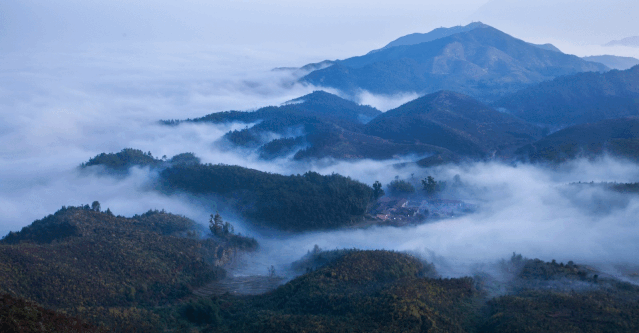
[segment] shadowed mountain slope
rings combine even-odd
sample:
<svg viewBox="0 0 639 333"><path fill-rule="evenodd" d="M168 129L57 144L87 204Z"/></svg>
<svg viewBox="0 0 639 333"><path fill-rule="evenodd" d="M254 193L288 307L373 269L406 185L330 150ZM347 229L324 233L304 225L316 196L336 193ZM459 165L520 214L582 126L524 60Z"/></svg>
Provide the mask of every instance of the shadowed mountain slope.
<svg viewBox="0 0 639 333"><path fill-rule="evenodd" d="M506 109L511 113L525 120L536 123L561 126L598 121L608 119L639 115L639 65L628 70L622 71L615 70L605 73L583 73L562 77L530 87L505 97L493 104Z"/></svg>
<svg viewBox="0 0 639 333"><path fill-rule="evenodd" d="M577 125L558 131L536 142L518 149L517 154L524 159L534 161L542 161L561 162L579 157L591 157L600 156L604 153L633 160L639 162L639 118L634 117L599 121L601 122Z"/></svg>
<svg viewBox="0 0 639 333"><path fill-rule="evenodd" d="M442 147L463 156L479 157L496 152L506 153L517 147L540 138L542 133L540 129L516 118L497 111L467 96L453 92L441 91L415 100L382 114L366 125L365 133L386 139L407 144L421 143Z"/></svg>

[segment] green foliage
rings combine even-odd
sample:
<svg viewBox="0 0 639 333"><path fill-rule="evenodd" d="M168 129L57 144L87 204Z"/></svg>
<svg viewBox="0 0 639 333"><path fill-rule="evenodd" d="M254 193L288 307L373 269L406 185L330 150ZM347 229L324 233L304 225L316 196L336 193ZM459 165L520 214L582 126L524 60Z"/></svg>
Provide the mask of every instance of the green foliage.
<svg viewBox="0 0 639 333"><path fill-rule="evenodd" d="M188 153L177 155L169 163L160 161L156 166L160 169L159 186L167 191L184 191L195 195L206 194L216 194L228 200L229 204L241 212L243 216L251 221L272 227L288 230L300 231L332 228L355 223L363 218L372 195L372 189L364 184L337 174L323 176L314 172L308 172L304 174L287 176L258 171L237 166L204 164L195 163L195 157ZM85 164L94 165L103 161L99 156ZM112 164L104 164L109 169ZM228 224L227 231L232 227Z"/></svg>
<svg viewBox="0 0 639 333"><path fill-rule="evenodd" d="M186 153L182 153L174 156L168 161L172 164L200 164L200 158L196 157L194 153L188 152Z"/></svg>
<svg viewBox="0 0 639 333"><path fill-rule="evenodd" d="M439 182L435 181L434 177L430 176L429 176L421 181L422 185L422 189L430 196L435 195L435 194L445 189L446 183L441 181Z"/></svg>
<svg viewBox="0 0 639 333"><path fill-rule="evenodd" d="M308 172L302 175L283 176L235 166L206 164L208 165L180 165L164 169L160 174L164 187L171 190L180 190L195 194L217 194L232 200L243 215L251 220L282 229L299 231L330 228L350 224L363 216L372 194L372 188L351 179L335 174L324 176L314 172Z"/></svg>
<svg viewBox="0 0 639 333"><path fill-rule="evenodd" d="M126 327L135 327L141 331L156 331L161 320L148 309L158 305L176 301L190 294L192 287L200 286L223 275L223 271L215 266L226 258L217 254L233 253L242 249L255 249L254 240L235 235L232 240L198 239L183 237L196 226L194 222L183 217L159 211L152 211L130 218L118 217L94 211L84 207L66 207L51 215L5 237L0 243L0 292L35 301L47 307L85 318L93 323L127 331Z"/></svg>
<svg viewBox="0 0 639 333"><path fill-rule="evenodd" d="M385 193L383 189L382 190L382 185L379 181L375 181L373 185L373 199L376 200L383 196L384 196Z"/></svg>
<svg viewBox="0 0 639 333"><path fill-rule="evenodd" d="M631 299L627 299L622 293L607 291L593 291L581 293L569 292L537 291L528 291L515 296L506 296L497 298L488 303L489 311L489 319L482 328L481 332L605 332L634 332L639 330L639 304L636 300L636 293Z"/></svg>
<svg viewBox="0 0 639 333"><path fill-rule="evenodd" d="M212 325L214 327L219 325L222 321L220 314L220 310L218 302L211 299L199 299L191 301L184 305L182 310L183 316L191 322L199 325L206 324Z"/></svg>
<svg viewBox="0 0 639 333"><path fill-rule="evenodd" d="M351 250L326 266L293 280L269 294L242 299L223 297L219 304L226 304L226 310L222 312L224 325L220 327L203 327L203 331L244 332L393 332L464 332L470 327L467 319L475 311L472 304L476 294L471 279L454 279L446 280L429 278L433 268L408 255L385 251L367 251Z"/></svg>
<svg viewBox="0 0 639 333"><path fill-rule="evenodd" d="M403 180L399 180L398 179L391 181L387 186L388 189L393 195L411 194L415 192L415 189L413 185L407 181Z"/></svg>
<svg viewBox="0 0 639 333"><path fill-rule="evenodd" d="M35 332L49 333L54 332L67 333L102 332L104 331L77 318L70 317L66 315L43 308L34 303L19 299L7 294L0 294L0 331L5 333L24 332Z"/></svg>
<svg viewBox="0 0 639 333"><path fill-rule="evenodd" d="M117 153L102 153L92 158L87 162L82 164L81 167L84 168L96 165L102 165L114 171L125 171L130 167L135 165L138 166L154 166L159 165L162 161L154 158L150 152L145 153L137 149L127 148Z"/></svg>

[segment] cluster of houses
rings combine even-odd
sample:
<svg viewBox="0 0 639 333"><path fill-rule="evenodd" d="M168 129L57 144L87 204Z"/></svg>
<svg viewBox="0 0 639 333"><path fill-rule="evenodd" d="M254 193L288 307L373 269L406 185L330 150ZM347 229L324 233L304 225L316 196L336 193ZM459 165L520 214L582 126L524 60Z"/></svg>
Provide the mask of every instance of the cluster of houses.
<svg viewBox="0 0 639 333"><path fill-rule="evenodd" d="M422 222L424 219L453 217L473 212L478 206L458 200L446 199L422 199L418 200L393 197L383 197L378 200L376 204L370 212L377 219L399 225Z"/></svg>

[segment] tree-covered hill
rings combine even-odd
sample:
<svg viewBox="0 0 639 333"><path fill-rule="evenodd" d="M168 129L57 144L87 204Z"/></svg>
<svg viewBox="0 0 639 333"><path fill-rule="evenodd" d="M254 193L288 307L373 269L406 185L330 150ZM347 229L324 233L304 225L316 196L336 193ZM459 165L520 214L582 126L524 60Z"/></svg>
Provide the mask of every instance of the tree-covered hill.
<svg viewBox="0 0 639 333"><path fill-rule="evenodd" d="M180 191L197 196L210 203L208 195L214 195L225 200L228 204L251 222L267 227L293 231L302 231L335 228L356 223L362 219L372 196L372 190L369 186L339 174L323 175L313 172L288 176L264 172L239 166L203 164L192 154L181 154L166 161L156 160L154 167L158 172L157 189L166 193ZM105 170L120 172L120 168L112 168L110 164L104 164ZM100 156L118 156L122 154L102 154L90 160L99 160ZM122 151L136 151L131 148ZM87 162L82 166L88 169ZM92 162L92 166L101 165Z"/></svg>
<svg viewBox="0 0 639 333"><path fill-rule="evenodd" d="M55 213L35 222L19 231L8 234L0 242L0 292L35 302L48 308L81 317L95 324L127 331L136 328L140 331L153 331L159 324L158 317L151 312L152 307L173 302L190 294L192 288L200 286L222 276L224 271L217 266L226 261L236 252L255 249L256 241L248 239L240 244L219 238L200 239L195 223L183 217L163 212L153 211L127 218L93 210L87 205L82 207L64 207Z"/></svg>
<svg viewBox="0 0 639 333"><path fill-rule="evenodd" d="M617 119L605 120L597 122L572 126L553 133L535 142L522 147L515 152L521 159L536 162L549 162L558 163L581 157L592 158L606 154L639 162L639 118L632 117Z"/></svg>
<svg viewBox="0 0 639 333"><path fill-rule="evenodd" d="M160 175L163 188L172 191L178 190L193 194L215 194L233 201L236 209L252 221L266 226L286 230L299 231L336 228L358 222L363 216L372 196L372 189L367 185L337 174L323 175L313 172L308 172L302 175L283 176L235 166L223 165L199 164L201 165L175 166L162 170Z"/></svg>
<svg viewBox="0 0 639 333"><path fill-rule="evenodd" d="M467 96L452 92L442 91L419 98L387 112L377 117L366 125L364 133L405 144L417 143L428 144L445 148L462 156L480 157L495 152L507 153L522 145L533 141L541 137L542 130L512 116L499 112Z"/></svg>
<svg viewBox="0 0 639 333"><path fill-rule="evenodd" d="M530 122L558 126L564 126L632 116L639 116L639 65L624 71L615 70L605 73L581 73L557 78L551 81L541 83L504 97L493 104L496 106L506 108L510 113Z"/></svg>
<svg viewBox="0 0 639 333"><path fill-rule="evenodd" d="M204 332L496 332L632 332L639 326L639 288L631 284L608 278L599 278L595 271L571 262L566 264L527 259L515 254L509 261L504 261L490 273L498 278L492 280L482 275L451 279L438 278L433 266L407 254L384 251L364 251L352 249L326 252L316 251L295 264L302 268L306 265L307 273L264 295L244 297L222 296L190 303L179 310L184 319Z"/></svg>
<svg viewBox="0 0 639 333"><path fill-rule="evenodd" d="M478 294L471 279L433 279L432 267L406 254L384 251L349 251L327 266L297 278L268 294L240 299L228 297L222 297L214 301L219 315L217 322L202 325L203 332L411 332L465 332L472 326L474 301Z"/></svg>
<svg viewBox="0 0 639 333"><path fill-rule="evenodd" d="M301 81L318 86L332 87L351 94L364 90L379 94L393 94L410 91L425 94L441 90L450 90L470 95L478 98L492 100L507 93L511 93L527 86L564 75L590 71L607 71L607 67L601 64L586 61L574 55L569 55L522 41L487 25L482 25L471 29L419 44L402 45L386 48L361 56L335 61L330 67L314 71L302 78Z"/></svg>

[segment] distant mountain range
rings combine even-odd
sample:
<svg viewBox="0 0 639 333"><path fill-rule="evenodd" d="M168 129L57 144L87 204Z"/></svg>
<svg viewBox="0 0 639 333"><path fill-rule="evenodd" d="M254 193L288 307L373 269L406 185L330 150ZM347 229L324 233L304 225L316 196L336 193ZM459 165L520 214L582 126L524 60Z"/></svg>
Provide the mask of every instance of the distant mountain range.
<svg viewBox="0 0 639 333"><path fill-rule="evenodd" d="M505 94L514 92L527 86L560 76L589 71L602 72L610 69L603 64L587 61L575 56L562 53L552 45L534 45L518 39L482 23L474 23L464 27L440 28L426 34L414 34L402 37L392 42L385 47L365 55L331 62L329 67L316 70L301 78L302 82L339 89L347 94L355 94L363 89L378 94L393 94L403 92L416 92L423 94L444 90L456 91L484 100L496 98Z"/></svg>
<svg viewBox="0 0 639 333"><path fill-rule="evenodd" d="M209 122L213 123L242 122L253 125L244 129L229 132L224 137L224 142L231 144L230 150L242 147L258 150L262 158L268 159L290 155L297 159L332 157L342 159L364 158L381 159L389 159L400 155L415 154L441 154L450 152L439 147L423 144L403 144L364 134L364 124L380 114L380 111L368 106L363 106L322 91L317 91L290 101L279 107L265 107L253 112L230 111L213 113L201 118L182 120L188 122ZM176 124L182 121L164 121L165 124Z"/></svg>
<svg viewBox="0 0 639 333"><path fill-rule="evenodd" d="M613 69L622 70L626 70L631 68L639 64L639 59L631 57L623 57L611 55L601 55L599 56L593 56L583 57L582 59L592 62L597 62L603 64L608 67Z"/></svg>
<svg viewBox="0 0 639 333"><path fill-rule="evenodd" d="M213 113L204 117L184 121L191 122L243 122L251 125L243 129L227 132L221 144L230 145L229 149L240 147L257 150L263 159L291 156L295 159L321 158L328 157L340 159L386 159L414 154L435 156L427 164L437 161L445 162L469 158L481 158L494 155L509 156L516 148L541 138L542 130L515 117L498 111L466 95L445 91L427 95L384 113L366 106L361 106L328 93L319 91L290 101L279 107L267 107L251 112L234 111ZM169 121L165 124L175 124L181 121Z"/></svg>
<svg viewBox="0 0 639 333"><path fill-rule="evenodd" d="M563 127L574 124L584 123L616 118L639 115L639 65L628 70L622 71L612 71L605 73L582 73L569 76L565 76L527 88L498 100L494 105L505 109L514 115L530 122Z"/></svg>
<svg viewBox="0 0 639 333"><path fill-rule="evenodd" d="M639 47L639 36L634 36L630 37L624 38L620 40L614 40L603 45L605 46L622 46L635 47Z"/></svg>

